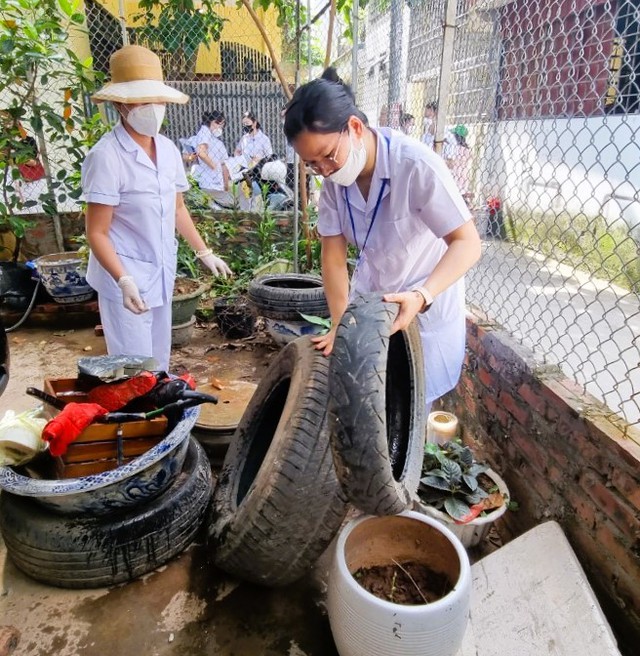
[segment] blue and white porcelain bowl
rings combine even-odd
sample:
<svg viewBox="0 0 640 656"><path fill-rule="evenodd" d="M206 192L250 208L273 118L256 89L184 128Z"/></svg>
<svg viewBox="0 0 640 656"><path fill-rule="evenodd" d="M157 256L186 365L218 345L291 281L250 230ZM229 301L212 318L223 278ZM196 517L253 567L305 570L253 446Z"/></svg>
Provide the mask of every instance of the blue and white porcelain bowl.
<svg viewBox="0 0 640 656"><path fill-rule="evenodd" d="M267 331L277 344L282 347L291 341L303 336L309 335L313 336L323 334L323 327L304 320L290 320L265 318L265 326Z"/></svg>
<svg viewBox="0 0 640 656"><path fill-rule="evenodd" d="M55 301L62 304L78 303L91 299L94 294L94 289L86 282L86 261L75 252L64 252L38 257L35 262L39 277L46 290Z"/></svg>
<svg viewBox="0 0 640 656"><path fill-rule="evenodd" d="M186 456L191 431L199 415L199 407L184 410L183 417L176 426L163 440L146 452L123 466L99 474L64 480L35 479L17 474L12 467L0 467L0 489L14 494L31 498L53 511L68 515L88 513L95 515L102 515L134 506L151 499L162 493L181 471Z"/></svg>

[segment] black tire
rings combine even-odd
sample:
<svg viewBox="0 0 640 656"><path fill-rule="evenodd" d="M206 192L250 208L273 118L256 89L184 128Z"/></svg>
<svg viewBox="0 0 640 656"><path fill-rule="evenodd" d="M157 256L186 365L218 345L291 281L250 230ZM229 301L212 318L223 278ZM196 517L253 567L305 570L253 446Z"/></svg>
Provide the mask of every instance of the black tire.
<svg viewBox="0 0 640 656"><path fill-rule="evenodd" d="M357 296L347 309L338 327L330 364L330 430L337 475L350 502L366 513L380 515L399 513L411 505L411 498L418 486L424 452L425 422L425 397L424 366L419 329L415 320L407 329L390 337L390 329L398 309L398 304L383 302L379 293Z"/></svg>
<svg viewBox="0 0 640 656"><path fill-rule="evenodd" d="M261 276L250 283L247 296L260 315L267 318L289 320L301 320L300 313L328 318L329 314L321 277L315 275L286 273L284 274L270 274Z"/></svg>
<svg viewBox="0 0 640 656"><path fill-rule="evenodd" d="M278 586L287 584L301 577L324 551L340 527L346 512L346 503L335 474L327 430L328 360L313 348L308 338L300 338L286 345L272 363L257 388L232 439L214 495L212 508L211 539L214 560L219 567L240 578L264 585Z"/></svg>
<svg viewBox="0 0 640 656"><path fill-rule="evenodd" d="M169 488L160 496L132 511L95 518L66 517L52 513L31 500L4 492L0 496L0 528L9 554L16 567L35 580L58 587L82 589L113 585L134 579L157 568L181 552L190 544L203 522L212 492L212 479L210 466L203 450L195 440L191 439L183 470Z"/></svg>

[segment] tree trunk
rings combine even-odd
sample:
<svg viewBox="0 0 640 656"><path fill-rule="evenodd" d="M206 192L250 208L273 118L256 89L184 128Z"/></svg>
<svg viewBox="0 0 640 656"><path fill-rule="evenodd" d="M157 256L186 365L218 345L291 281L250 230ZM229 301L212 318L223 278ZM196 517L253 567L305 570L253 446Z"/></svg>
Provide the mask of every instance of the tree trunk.
<svg viewBox="0 0 640 656"><path fill-rule="evenodd" d="M249 0L242 0L242 3L253 20L261 34L270 54L271 60L284 92L286 98L290 100L292 96L288 83L280 66L279 62L276 57L275 51L267 33L260 19L254 10Z"/></svg>
<svg viewBox="0 0 640 656"><path fill-rule="evenodd" d="M330 65L331 61L331 56L333 35L335 18L336 10L336 0L331 0L329 19L328 33L327 38L327 45L325 57L324 67L325 69ZM353 0L353 2L357 2L359 0Z"/></svg>

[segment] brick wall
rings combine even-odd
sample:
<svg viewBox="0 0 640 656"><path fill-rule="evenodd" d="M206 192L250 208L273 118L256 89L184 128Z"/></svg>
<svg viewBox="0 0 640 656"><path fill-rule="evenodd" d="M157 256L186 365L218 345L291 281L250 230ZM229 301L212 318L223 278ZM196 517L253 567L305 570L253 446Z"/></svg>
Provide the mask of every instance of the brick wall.
<svg viewBox="0 0 640 656"><path fill-rule="evenodd" d="M627 427L600 403L563 375L558 367L546 365L497 326L475 313L467 318L467 357L459 386L443 399L442 405L458 416L463 427L463 438L504 477L520 510L506 514L500 529L506 538L518 535L546 519L552 518L560 523L578 556L621 643L637 646L640 635L640 431Z"/></svg>

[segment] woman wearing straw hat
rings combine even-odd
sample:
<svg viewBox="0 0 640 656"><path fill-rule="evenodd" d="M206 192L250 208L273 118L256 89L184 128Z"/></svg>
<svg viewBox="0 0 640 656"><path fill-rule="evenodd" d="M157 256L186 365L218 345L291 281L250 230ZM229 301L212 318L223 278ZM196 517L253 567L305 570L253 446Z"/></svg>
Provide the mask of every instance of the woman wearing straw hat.
<svg viewBox="0 0 640 656"><path fill-rule="evenodd" d="M176 229L194 250L199 260L216 275L226 276L231 273L225 262L213 254L198 233L184 204L182 193L189 188L180 153L171 141L158 133L163 121L166 103L187 103L188 96L164 84L160 60L153 52L141 46L129 45L115 52L110 59L111 82L92 97L95 102L111 101L119 114L121 121L90 150L82 168L82 187L86 208L86 232L91 251L86 279L98 293L100 312L109 354L154 356L160 368L168 368L171 343L171 303L176 271Z"/></svg>

